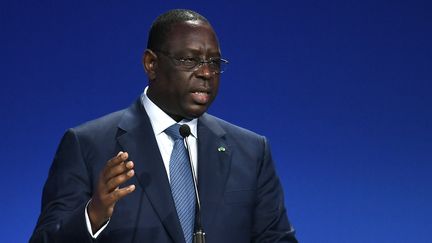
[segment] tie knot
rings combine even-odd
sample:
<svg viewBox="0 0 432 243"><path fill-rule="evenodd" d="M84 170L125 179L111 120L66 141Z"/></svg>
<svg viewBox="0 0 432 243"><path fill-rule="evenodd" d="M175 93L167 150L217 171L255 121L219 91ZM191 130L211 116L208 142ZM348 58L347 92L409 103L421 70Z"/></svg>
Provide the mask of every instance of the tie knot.
<svg viewBox="0 0 432 243"><path fill-rule="evenodd" d="M176 123L176 124L173 125L169 127L165 130L165 133L168 135L174 140L182 139L183 138L180 134L179 130L181 125Z"/></svg>

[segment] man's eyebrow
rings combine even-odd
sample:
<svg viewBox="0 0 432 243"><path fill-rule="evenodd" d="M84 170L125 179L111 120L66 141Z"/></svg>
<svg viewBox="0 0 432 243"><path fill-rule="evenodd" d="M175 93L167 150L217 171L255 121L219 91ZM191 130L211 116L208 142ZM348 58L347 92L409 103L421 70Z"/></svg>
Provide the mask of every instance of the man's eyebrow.
<svg viewBox="0 0 432 243"><path fill-rule="evenodd" d="M201 50L203 49L197 48L190 48L186 47L183 49L178 51L177 53L181 54L183 53L200 54L220 55L220 51L217 49L205 51Z"/></svg>
<svg viewBox="0 0 432 243"><path fill-rule="evenodd" d="M178 55L189 56L195 57L199 57L206 56L208 58L217 57L221 57L221 56L220 52L214 52L204 53L200 51L188 50L190 51L184 50L186 51L179 52Z"/></svg>

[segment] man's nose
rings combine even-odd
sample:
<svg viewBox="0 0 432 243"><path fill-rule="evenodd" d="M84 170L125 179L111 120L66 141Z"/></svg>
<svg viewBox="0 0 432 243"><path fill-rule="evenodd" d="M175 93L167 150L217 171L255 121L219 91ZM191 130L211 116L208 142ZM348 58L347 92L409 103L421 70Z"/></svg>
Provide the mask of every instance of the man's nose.
<svg viewBox="0 0 432 243"><path fill-rule="evenodd" d="M197 76L202 78L209 79L210 79L213 74L214 76L214 71L210 67L209 63L205 62L203 62L199 64L196 71Z"/></svg>

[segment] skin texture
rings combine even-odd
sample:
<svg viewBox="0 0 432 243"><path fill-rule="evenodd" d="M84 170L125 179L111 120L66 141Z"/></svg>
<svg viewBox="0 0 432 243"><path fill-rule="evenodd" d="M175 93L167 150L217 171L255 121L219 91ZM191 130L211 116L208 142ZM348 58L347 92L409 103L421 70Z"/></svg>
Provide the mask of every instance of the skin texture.
<svg viewBox="0 0 432 243"><path fill-rule="evenodd" d="M151 50L146 50L143 57L143 65L149 79L148 97L160 108L176 121L186 118L190 119L199 117L207 110L217 95L219 83L219 75L212 72L207 65L202 65L198 69L190 71L179 71L170 58ZM118 187L134 176L134 163L128 160L128 154L121 151L118 155L109 160L100 174L97 187L88 206L88 212L92 227L93 233L97 232L106 221L112 216L116 202L134 191L135 185L120 188ZM205 61L213 57L220 57L220 50L216 35L211 26L203 21L189 21L175 24L162 47L164 52L176 57L198 57Z"/></svg>

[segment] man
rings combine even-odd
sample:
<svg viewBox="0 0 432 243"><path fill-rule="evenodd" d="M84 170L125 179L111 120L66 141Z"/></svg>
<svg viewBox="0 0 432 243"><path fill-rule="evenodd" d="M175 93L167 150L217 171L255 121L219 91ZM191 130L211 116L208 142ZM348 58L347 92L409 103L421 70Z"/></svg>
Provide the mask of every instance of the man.
<svg viewBox="0 0 432 243"><path fill-rule="evenodd" d="M288 221L284 205L282 188L276 174L266 138L204 113L217 96L220 74L227 61L222 58L216 34L208 21L198 13L188 10L172 10L156 18L150 31L148 45L143 57L143 65L150 82L140 98L130 107L68 130L64 136L56 154L43 192L42 209L36 228L30 241L37 242L192 242L193 229L198 223L191 169L188 163L182 163L178 157L186 151L183 142L170 133L176 123L189 125L191 134L188 138L193 167L197 173L201 210L202 226L206 234L206 242L296 242L293 229Z"/></svg>

